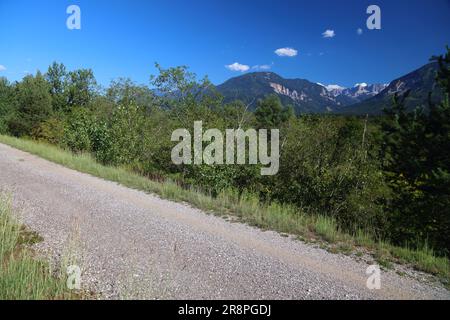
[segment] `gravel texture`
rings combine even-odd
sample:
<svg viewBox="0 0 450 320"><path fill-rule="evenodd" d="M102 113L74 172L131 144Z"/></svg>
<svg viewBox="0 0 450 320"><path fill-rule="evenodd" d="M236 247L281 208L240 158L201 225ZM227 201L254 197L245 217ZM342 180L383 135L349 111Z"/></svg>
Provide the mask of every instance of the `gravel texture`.
<svg viewBox="0 0 450 320"><path fill-rule="evenodd" d="M232 223L186 205L165 200L153 195L123 187L117 184L74 171L4 145L0 143L0 191L12 192L14 206L21 215L24 223L43 237L44 241L37 245L37 251L58 263L73 257L82 268L82 287L100 294L101 298L110 299L136 298L141 299L450 299L450 293L439 284L400 275L392 271L382 271L381 290L369 290L366 286L368 264L345 255L335 254L269 231L264 231L239 223Z"/></svg>

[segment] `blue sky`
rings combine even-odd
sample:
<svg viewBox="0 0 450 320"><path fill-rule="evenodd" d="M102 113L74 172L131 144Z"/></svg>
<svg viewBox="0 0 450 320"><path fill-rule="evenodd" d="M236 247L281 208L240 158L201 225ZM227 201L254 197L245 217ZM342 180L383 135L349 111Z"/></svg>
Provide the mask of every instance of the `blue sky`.
<svg viewBox="0 0 450 320"><path fill-rule="evenodd" d="M450 44L450 0L330 0L298 1L280 0L171 0L69 0L0 0L0 75L12 80L20 80L27 71L33 73L38 69L45 71L52 61L63 62L70 68L92 68L99 83L106 86L113 79L120 76L129 77L139 83L148 84L150 75L155 73L154 62L160 62L164 67L186 65L199 76L208 75L214 84L218 84L243 72L230 70L225 67L236 62L250 67L249 72L257 70L254 66L264 66L286 78L302 78L321 83L348 86L361 82L375 83L388 82L425 64L431 55L442 53L446 44ZM68 30L66 26L66 8L73 3L81 8L81 30ZM366 8L374 3L381 8L382 30L368 30ZM294 48L298 54L293 57L279 57L274 51L281 48ZM323 38L325 30L334 30L334 37ZM362 28L362 34L357 33L358 28Z"/></svg>

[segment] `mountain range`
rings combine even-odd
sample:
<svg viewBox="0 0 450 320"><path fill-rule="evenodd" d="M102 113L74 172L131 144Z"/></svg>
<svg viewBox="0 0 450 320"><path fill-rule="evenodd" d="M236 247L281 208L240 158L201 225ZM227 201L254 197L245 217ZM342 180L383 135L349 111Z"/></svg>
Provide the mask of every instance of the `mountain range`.
<svg viewBox="0 0 450 320"><path fill-rule="evenodd" d="M245 74L231 79L215 88L224 96L225 102L230 102L234 100L240 100L249 105L249 109L254 110L257 105L257 101L270 94L277 94L284 105L292 105L298 114L305 113L334 113L359 114L380 114L384 108L389 106L395 93L402 94L409 90L411 91L406 103L409 108L426 104L428 99L428 92L435 91L435 76L438 67L437 63L431 63L404 76L394 80L387 84L374 84L360 83L351 88L347 88L337 85L325 85L309 81L305 79L286 79L272 72L257 72ZM440 97L438 92L436 99Z"/></svg>
<svg viewBox="0 0 450 320"><path fill-rule="evenodd" d="M361 102L367 99L375 96L385 89L389 84L375 84L369 85L365 83L360 83L351 88L347 88L336 85L331 85L323 86L336 98L336 103L340 106L347 106Z"/></svg>
<svg viewBox="0 0 450 320"><path fill-rule="evenodd" d="M344 113L353 114L381 114L383 109L391 107L394 94L401 96L408 91L410 92L405 102L407 109L411 110L417 107L428 107L429 93L432 92L431 101L436 104L442 100L442 91L436 82L436 75L439 67L438 63L434 62L426 65L408 74L393 81L383 90L378 94L359 103L347 107L340 110Z"/></svg>

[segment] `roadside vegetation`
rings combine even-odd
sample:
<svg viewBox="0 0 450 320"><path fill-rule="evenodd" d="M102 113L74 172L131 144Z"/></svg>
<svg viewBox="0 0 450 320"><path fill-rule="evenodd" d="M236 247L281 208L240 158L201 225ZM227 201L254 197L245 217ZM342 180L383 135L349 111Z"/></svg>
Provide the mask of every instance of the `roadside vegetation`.
<svg viewBox="0 0 450 320"><path fill-rule="evenodd" d="M21 300L76 299L78 296L68 291L65 281L63 277L56 277L50 270L48 263L36 258L29 246L42 240L37 234L28 230L18 222L12 212L10 201L5 195L0 194L0 300Z"/></svg>
<svg viewBox="0 0 450 320"><path fill-rule="evenodd" d="M418 248L399 247L378 239L366 230L360 229L352 234L341 228L336 220L331 217L323 215L312 215L292 205L282 205L275 202L270 203L262 202L256 195L249 193L239 193L234 190L223 190L216 196L212 196L192 187L185 188L174 182L169 180L162 182L155 181L124 168L101 165L89 153L77 154L46 143L0 135L0 142L41 157L69 168L108 180L116 182L128 187L147 192L157 194L166 199L188 203L207 212L238 220L260 228L274 230L283 234L296 236L300 240L315 243L331 252L348 254L355 253L370 253L379 264L389 269L392 262L407 264L418 270L430 273L439 277L444 284L448 284L450 279L450 263L446 257L440 257L433 250L426 246Z"/></svg>
<svg viewBox="0 0 450 320"><path fill-rule="evenodd" d="M184 67L165 69L158 66L160 74L151 78L152 90L126 79L115 80L108 89L98 88L91 70L67 71L63 64L54 63L45 74L28 75L22 82L11 84L4 79L0 81L0 124L1 142L71 168L134 188L155 193L172 200L188 202L204 210L238 218L252 225L294 235L306 241L325 241L330 250L347 253L367 250L386 268L392 262L408 263L418 269L438 275L445 281L449 280L450 224L450 140L449 71L450 57L448 52L437 59L441 65L436 81L446 94L441 104L429 106L429 110L405 111L404 102L408 93L396 97L384 116L375 118L322 115L296 115L274 95L257 102L255 112L239 101L224 103L222 97L216 93L207 79L199 80ZM172 132L179 128L193 129L193 122L202 119L204 129L280 128L280 170L276 176L261 176L259 166L187 165L175 166L171 160L171 151L176 143L170 141Z"/></svg>

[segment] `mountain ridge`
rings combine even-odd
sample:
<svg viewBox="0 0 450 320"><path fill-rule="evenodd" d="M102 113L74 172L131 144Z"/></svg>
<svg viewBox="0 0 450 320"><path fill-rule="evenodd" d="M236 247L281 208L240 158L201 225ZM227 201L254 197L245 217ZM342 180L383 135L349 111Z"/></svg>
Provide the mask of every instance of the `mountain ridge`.
<svg viewBox="0 0 450 320"><path fill-rule="evenodd" d="M273 72L252 72L228 80L215 88L224 96L227 103L237 99L241 100L245 103L250 104L251 109L256 108L256 101L263 98L269 94L277 94L284 105L292 105L297 113L312 112L327 112L332 111L336 104L334 97L322 86L304 79L286 79Z"/></svg>
<svg viewBox="0 0 450 320"><path fill-rule="evenodd" d="M392 96L396 93L401 94L411 89L411 94L406 104L410 109L417 105L426 105L429 92L435 90L435 74L437 70L437 63L433 62L425 65L420 68L394 80L387 84L376 84L358 83L354 87L348 88L336 84L326 85L299 78L287 79L273 72L253 72L231 78L216 87L218 92L224 96L225 102L231 102L236 99L250 105L250 110L255 110L257 101L270 94L277 94L284 105L292 105L297 114L307 113L381 114L383 109L391 104Z"/></svg>
<svg viewBox="0 0 450 320"><path fill-rule="evenodd" d="M381 114L384 108L389 108L392 104L392 99L395 94L402 95L409 91L411 92L405 101L406 109L411 110L417 107L428 107L428 96L430 92L433 92L432 101L436 103L440 101L442 97L442 93L441 89L436 87L437 85L435 78L439 67L437 62L431 62L409 73L394 80L383 90L375 96L356 104L342 109L343 113L354 114L360 114L364 113L369 114Z"/></svg>

